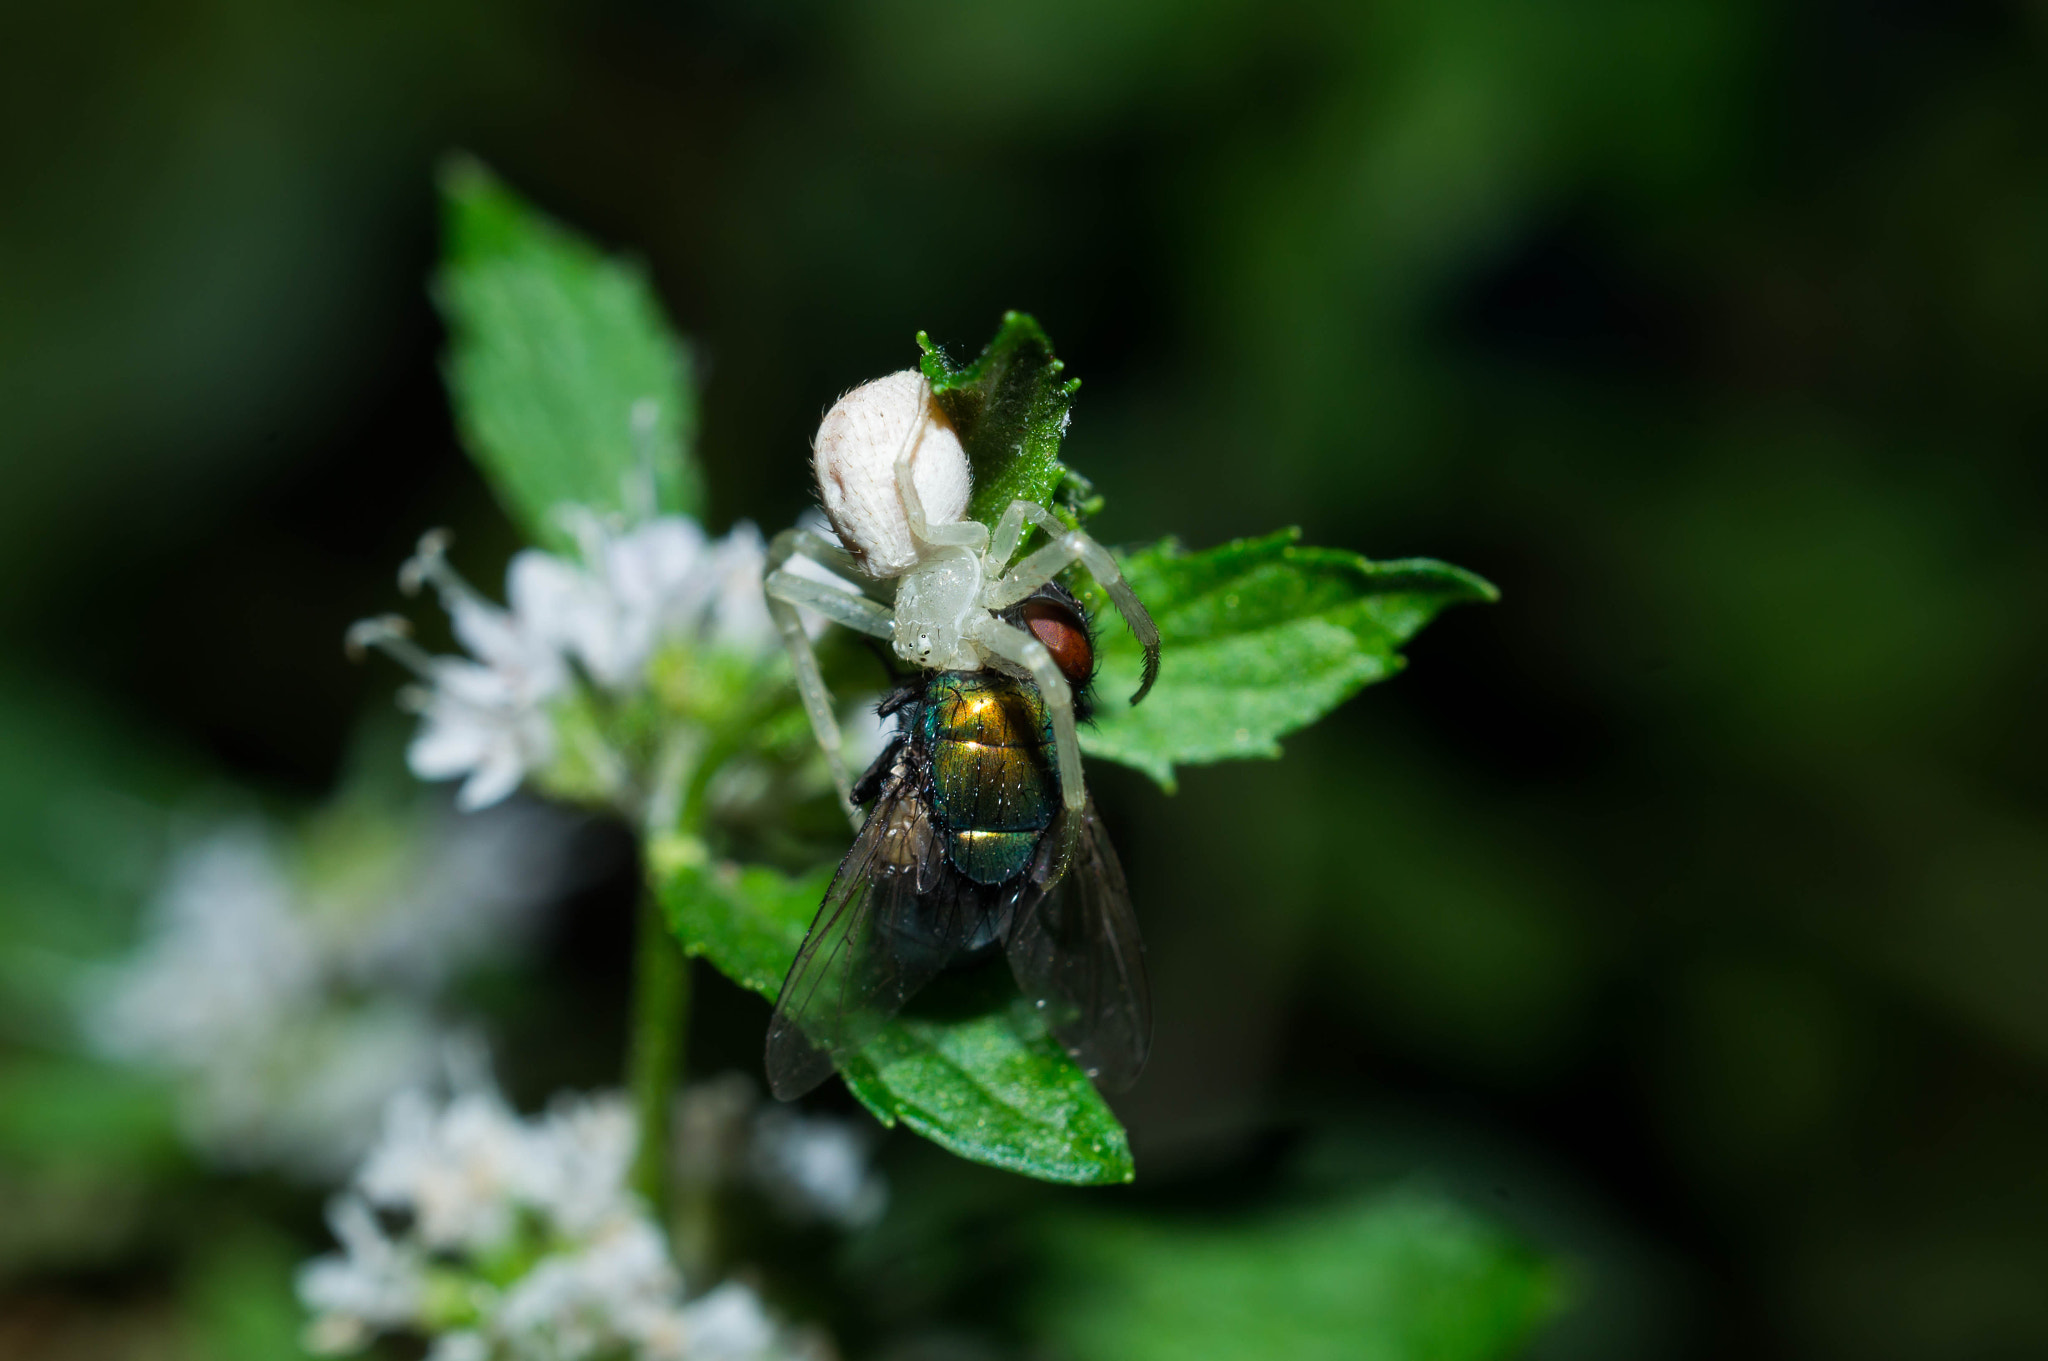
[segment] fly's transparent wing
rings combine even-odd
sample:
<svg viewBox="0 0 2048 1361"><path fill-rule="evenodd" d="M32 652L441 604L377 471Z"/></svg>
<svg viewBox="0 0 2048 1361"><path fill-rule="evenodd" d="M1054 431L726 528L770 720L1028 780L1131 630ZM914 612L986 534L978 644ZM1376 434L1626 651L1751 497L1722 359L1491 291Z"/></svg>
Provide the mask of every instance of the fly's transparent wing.
<svg viewBox="0 0 2048 1361"><path fill-rule="evenodd" d="M910 779L899 777L886 782L859 835L838 869L779 995L768 1031L765 1069L774 1096L788 1101L812 1089L832 1073L836 1056L859 1048L946 964L960 928L947 904L922 900L941 853L925 802Z"/></svg>
<svg viewBox="0 0 2048 1361"><path fill-rule="evenodd" d="M1022 994L1044 1012L1050 1027L1086 1071L1106 1089L1119 1091L1134 1082L1148 1058L1151 1032L1151 1005L1140 936L1121 867L1090 800L1078 814L1061 814L1071 825L1056 824L1047 837L1048 854L1069 854L1066 869L1042 895L1025 895L1008 940L1008 958Z"/></svg>

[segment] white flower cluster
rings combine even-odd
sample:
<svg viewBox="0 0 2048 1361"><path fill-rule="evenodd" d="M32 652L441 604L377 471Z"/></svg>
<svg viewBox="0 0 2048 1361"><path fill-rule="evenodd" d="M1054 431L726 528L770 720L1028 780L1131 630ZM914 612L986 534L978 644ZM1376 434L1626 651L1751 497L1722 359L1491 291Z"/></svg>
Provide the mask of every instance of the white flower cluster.
<svg viewBox="0 0 2048 1361"><path fill-rule="evenodd" d="M873 1142L872 1128L827 1116L809 1115L779 1103L763 1106L758 1087L745 1075L733 1073L691 1086L680 1099L677 1123L677 1172L684 1179L702 1186L732 1185L759 1193L784 1217L799 1222L823 1222L851 1231L879 1221L888 1204L888 1184L870 1164Z"/></svg>
<svg viewBox="0 0 2048 1361"><path fill-rule="evenodd" d="M586 1361L623 1356L638 1361L774 1361L813 1353L776 1327L753 1290L731 1281L691 1301L643 1204L626 1187L635 1140L632 1116L622 1096L562 1100L540 1118L522 1119L486 1084L469 1088L442 1105L413 1093L393 1103L381 1141L330 1213L343 1252L315 1260L301 1270L298 1293L314 1314L307 1345L326 1354L356 1351L382 1333L404 1332L433 1339L429 1361Z"/></svg>
<svg viewBox="0 0 2048 1361"><path fill-rule="evenodd" d="M345 842L323 871L303 845L254 820L217 827L178 850L145 916L143 941L132 956L95 978L81 1000L87 1039L106 1057L163 1071L175 1080L186 1134L201 1151L229 1166L271 1166L322 1180L346 1170L373 1138L380 1113L394 1091L432 1079L457 1032L434 1011L435 995L451 976L501 957L522 941L563 878L566 822L541 808L509 807L482 818L392 815Z"/></svg>
<svg viewBox="0 0 2048 1361"><path fill-rule="evenodd" d="M469 657L431 657L407 642L402 619L369 619L351 631L351 643L381 647L414 670L425 684L415 701L424 721L407 755L414 774L425 780L464 779L457 802L467 810L498 802L556 757L558 737L549 706L572 691L579 672L611 697L627 696L646 686L650 661L665 647L677 643L759 661L775 653L777 639L761 585L767 550L756 527L745 522L715 541L688 517L664 515L616 533L586 511L569 517L583 550L581 563L539 550L523 550L509 564L505 607L492 604L460 578L445 561L446 534L429 533L400 575L408 590L434 586Z"/></svg>

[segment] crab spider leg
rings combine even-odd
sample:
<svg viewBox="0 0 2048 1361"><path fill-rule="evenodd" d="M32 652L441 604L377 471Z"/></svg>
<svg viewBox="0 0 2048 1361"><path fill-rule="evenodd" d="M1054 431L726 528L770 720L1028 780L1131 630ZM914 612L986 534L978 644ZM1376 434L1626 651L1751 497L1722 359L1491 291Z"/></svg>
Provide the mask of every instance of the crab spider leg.
<svg viewBox="0 0 2048 1361"><path fill-rule="evenodd" d="M928 520L913 477L912 458L929 423L928 409L934 400L928 383L921 381L919 411L895 457L894 472L912 538L919 544L934 547L965 547L978 552L987 547L988 530L972 519L949 523L934 523Z"/></svg>
<svg viewBox="0 0 2048 1361"><path fill-rule="evenodd" d="M783 639L800 697L832 777L843 809L857 832L863 822L851 796L852 783L845 766L840 729L809 638L805 632L795 604L770 586L767 592L767 607ZM776 536L767 555L766 576L770 584L778 577L794 581L803 581L780 569L793 556L815 545L829 547L818 536L802 530L790 530Z"/></svg>
<svg viewBox="0 0 2048 1361"><path fill-rule="evenodd" d="M862 822L851 796L852 784L844 763L841 734L831 708L831 698L818 667L816 658L795 607L771 596L768 601L769 611L781 634L789 656L798 691L819 745L824 755L842 807L857 830Z"/></svg>
<svg viewBox="0 0 2048 1361"><path fill-rule="evenodd" d="M893 632L891 613L887 607L861 596L785 570L768 573L763 584L771 597L810 609L832 621L875 637L890 638Z"/></svg>
<svg viewBox="0 0 2048 1361"><path fill-rule="evenodd" d="M1035 503L1021 499L1012 501L995 527L987 557L989 567L999 572L1015 554L1022 539L1027 521L1039 524L1055 537L1066 532L1066 526Z"/></svg>
<svg viewBox="0 0 2048 1361"><path fill-rule="evenodd" d="M784 531L771 542L767 570L774 571L793 557L801 556L821 565L836 575L856 583L862 580L861 570L853 556L834 540L812 529L798 527Z"/></svg>
<svg viewBox="0 0 2048 1361"><path fill-rule="evenodd" d="M896 583L894 579L878 579L868 576L854 557L834 537L809 529L799 527L788 530L777 536L772 546L766 570L772 573L793 557L802 557L822 566L838 578L858 588L861 594L886 606L894 598ZM777 557L775 546L783 543L789 541Z"/></svg>
<svg viewBox="0 0 2048 1361"><path fill-rule="evenodd" d="M1069 530L1048 511L1030 502L1015 501L998 524L997 539L999 544L1006 532L1020 537L1022 521L1029 518L1053 537L1051 542L1024 558L986 589L983 602L991 609L1006 609L1053 579L1067 567L1079 561L1109 596L1145 651L1145 663L1140 687L1129 702L1136 705L1149 691L1158 676L1159 636L1156 626L1125 580L1112 555L1083 530Z"/></svg>
<svg viewBox="0 0 2048 1361"><path fill-rule="evenodd" d="M992 654L1026 670L1046 703L1053 726L1058 772L1063 802L1069 811L1079 813L1087 799L1083 777L1071 688L1048 650L1030 633L985 614L974 628L973 639Z"/></svg>

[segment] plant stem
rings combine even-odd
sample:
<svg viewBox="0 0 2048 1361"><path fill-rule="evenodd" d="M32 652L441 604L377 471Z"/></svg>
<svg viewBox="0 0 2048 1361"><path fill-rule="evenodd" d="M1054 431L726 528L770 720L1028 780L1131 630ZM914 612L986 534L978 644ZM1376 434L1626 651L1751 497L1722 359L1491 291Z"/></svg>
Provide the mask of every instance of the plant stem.
<svg viewBox="0 0 2048 1361"><path fill-rule="evenodd" d="M662 910L651 888L644 888L640 901L628 1071L637 1120L638 1140L631 1183L652 1209L659 1223L667 1224L671 1211L670 1178L671 1124L675 1093L680 1082L687 1028L690 989L689 962L670 932Z"/></svg>

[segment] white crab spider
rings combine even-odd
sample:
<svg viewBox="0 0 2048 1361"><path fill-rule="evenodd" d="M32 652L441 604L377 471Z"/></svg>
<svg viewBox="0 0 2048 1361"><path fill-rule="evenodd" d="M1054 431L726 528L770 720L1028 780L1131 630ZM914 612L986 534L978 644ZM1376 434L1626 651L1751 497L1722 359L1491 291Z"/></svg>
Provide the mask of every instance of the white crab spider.
<svg viewBox="0 0 2048 1361"><path fill-rule="evenodd" d="M1158 631L1106 549L1035 502L1014 500L993 529L965 517L971 483L968 460L957 435L919 372L906 369L847 392L825 415L814 442L814 466L825 511L842 544L801 528L783 532L770 546L764 578L769 607L786 645L801 697L847 813L859 825L832 704L796 607L890 642L898 658L928 670L996 669L1033 682L1046 702L1053 726L1059 782L1065 807L1077 813L1086 803L1072 691L1050 651L1031 633L997 617L1079 562L1103 587L1146 651L1146 667L1134 704L1148 691L1157 673ZM862 586L857 596L786 569L800 555ZM1027 528L1036 525L1049 536L1046 545L1011 564Z"/></svg>

